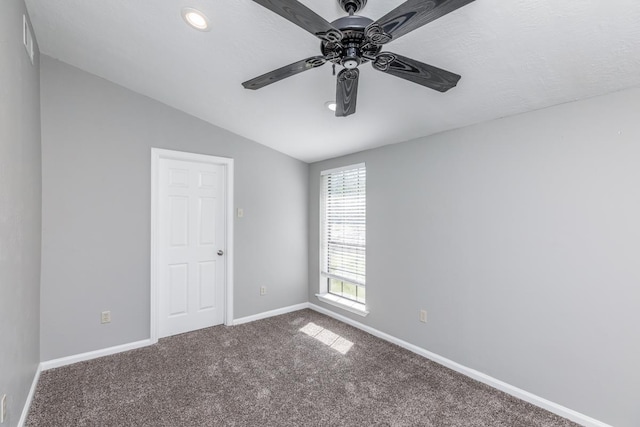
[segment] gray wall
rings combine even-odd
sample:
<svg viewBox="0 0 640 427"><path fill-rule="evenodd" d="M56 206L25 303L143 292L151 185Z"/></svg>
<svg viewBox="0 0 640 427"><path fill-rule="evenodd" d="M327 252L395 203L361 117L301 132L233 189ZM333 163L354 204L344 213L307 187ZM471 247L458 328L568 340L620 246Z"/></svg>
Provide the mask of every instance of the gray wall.
<svg viewBox="0 0 640 427"><path fill-rule="evenodd" d="M43 216L41 355L43 361L149 338L150 200L150 149L155 147L235 158L235 204L244 209L244 218L235 219L235 299L234 314L236 318L307 301L307 219L308 165L56 60L42 56ZM112 310L112 323L101 326L99 313L104 310ZM261 284L269 287L267 296L258 295Z"/></svg>
<svg viewBox="0 0 640 427"><path fill-rule="evenodd" d="M0 4L0 394L8 394L8 427L17 425L39 361L40 258L41 236L41 173L39 65L37 52L34 65L32 65L22 44L22 16L27 12L22 0L2 0Z"/></svg>
<svg viewBox="0 0 640 427"><path fill-rule="evenodd" d="M640 354L640 157L640 88L621 92L478 125L406 143L376 149L310 165L310 203L309 300L385 332L545 398L618 427L639 426ZM372 314L363 318L320 303L314 295L318 289L318 191L320 170L365 161L367 166L367 214L367 306ZM428 324L418 322L420 308L428 309Z"/></svg>

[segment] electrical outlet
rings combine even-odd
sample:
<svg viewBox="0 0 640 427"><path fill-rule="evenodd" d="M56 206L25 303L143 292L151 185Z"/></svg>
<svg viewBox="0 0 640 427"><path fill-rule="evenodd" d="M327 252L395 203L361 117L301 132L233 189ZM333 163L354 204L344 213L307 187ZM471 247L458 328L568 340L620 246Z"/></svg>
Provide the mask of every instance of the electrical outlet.
<svg viewBox="0 0 640 427"><path fill-rule="evenodd" d="M7 417L7 395L3 394L0 400L0 423L4 423Z"/></svg>
<svg viewBox="0 0 640 427"><path fill-rule="evenodd" d="M266 295L267 291L266 286L261 286L260 291L260 295L262 296Z"/></svg>
<svg viewBox="0 0 640 427"><path fill-rule="evenodd" d="M112 322L111 321L111 312L109 311L103 311L101 314L101 323L103 324Z"/></svg>
<svg viewBox="0 0 640 427"><path fill-rule="evenodd" d="M419 318L421 322L426 323L427 323L427 311L425 310L421 310L420 313Z"/></svg>

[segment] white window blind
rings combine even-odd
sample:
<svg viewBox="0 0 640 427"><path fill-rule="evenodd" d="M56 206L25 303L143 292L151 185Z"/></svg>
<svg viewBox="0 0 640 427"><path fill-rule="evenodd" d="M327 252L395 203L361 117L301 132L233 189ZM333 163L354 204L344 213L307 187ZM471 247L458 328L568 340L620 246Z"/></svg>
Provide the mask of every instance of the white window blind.
<svg viewBox="0 0 640 427"><path fill-rule="evenodd" d="M366 167L362 164L349 168L344 168L323 172L322 179L323 198L322 221L323 260L322 275L328 278L340 280L363 286L366 282Z"/></svg>

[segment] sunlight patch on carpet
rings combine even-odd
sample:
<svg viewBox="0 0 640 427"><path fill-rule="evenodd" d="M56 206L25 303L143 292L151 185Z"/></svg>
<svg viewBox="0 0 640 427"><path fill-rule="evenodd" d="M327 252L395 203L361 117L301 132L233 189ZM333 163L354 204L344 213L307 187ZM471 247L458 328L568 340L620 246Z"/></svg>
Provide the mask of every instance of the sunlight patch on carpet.
<svg viewBox="0 0 640 427"><path fill-rule="evenodd" d="M310 322L299 330L300 331L314 338L335 350L344 355L350 350L354 343L329 330Z"/></svg>

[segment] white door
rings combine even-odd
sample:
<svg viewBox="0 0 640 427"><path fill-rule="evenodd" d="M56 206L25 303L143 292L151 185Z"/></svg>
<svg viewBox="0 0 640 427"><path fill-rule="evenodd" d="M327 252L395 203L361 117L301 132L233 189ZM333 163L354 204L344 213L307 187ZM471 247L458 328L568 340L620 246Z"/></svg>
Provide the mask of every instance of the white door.
<svg viewBox="0 0 640 427"><path fill-rule="evenodd" d="M159 240L159 294L159 337L165 337L223 323L224 314L225 264L224 260L225 242L225 181L224 166L197 162L169 159L159 159Z"/></svg>

